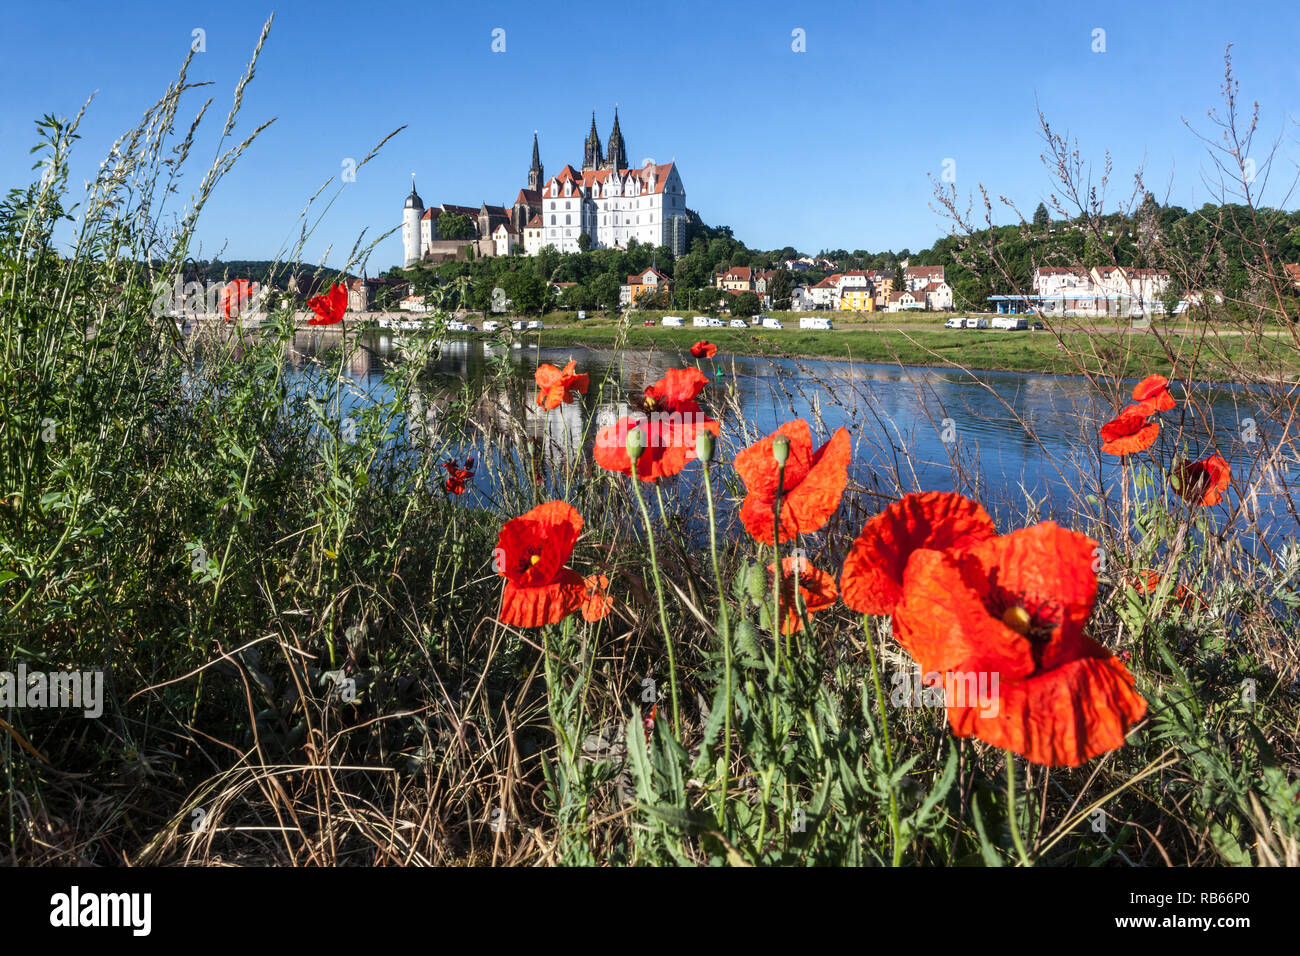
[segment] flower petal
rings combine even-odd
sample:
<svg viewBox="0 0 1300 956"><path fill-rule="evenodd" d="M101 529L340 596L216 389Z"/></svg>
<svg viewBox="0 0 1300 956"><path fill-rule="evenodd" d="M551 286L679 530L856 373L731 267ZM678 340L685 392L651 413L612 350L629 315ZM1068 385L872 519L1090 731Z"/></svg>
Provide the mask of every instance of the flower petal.
<svg viewBox="0 0 1300 956"><path fill-rule="evenodd" d="M516 627L531 628L557 623L582 606L584 599L584 586L582 577L570 568L563 568L554 582L536 587L522 587L507 579L504 589L499 619L503 623Z"/></svg>
<svg viewBox="0 0 1300 956"><path fill-rule="evenodd" d="M906 495L867 522L845 562L841 578L841 589L845 603L863 614L890 614L902 595L903 575L910 557L917 549L960 550L997 535L992 520L978 503L954 493L928 492Z"/></svg>

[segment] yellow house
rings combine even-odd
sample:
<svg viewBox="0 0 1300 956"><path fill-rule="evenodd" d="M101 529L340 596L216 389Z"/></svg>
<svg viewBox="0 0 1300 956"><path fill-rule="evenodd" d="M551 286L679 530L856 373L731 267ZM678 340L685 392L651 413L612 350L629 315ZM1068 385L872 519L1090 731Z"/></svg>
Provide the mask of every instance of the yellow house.
<svg viewBox="0 0 1300 956"><path fill-rule="evenodd" d="M839 310L844 311L856 311L875 312L875 301L873 291L868 288L845 288L841 292Z"/></svg>

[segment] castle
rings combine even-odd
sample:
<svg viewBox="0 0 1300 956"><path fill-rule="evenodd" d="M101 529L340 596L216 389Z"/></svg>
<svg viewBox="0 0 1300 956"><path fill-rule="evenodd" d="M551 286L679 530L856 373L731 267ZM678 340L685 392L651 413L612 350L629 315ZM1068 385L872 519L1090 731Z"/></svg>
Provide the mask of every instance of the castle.
<svg viewBox="0 0 1300 956"><path fill-rule="evenodd" d="M413 182L403 213L404 266L422 261L464 257L467 246L480 256L509 255L521 246L525 255L536 255L548 245L562 252L580 251L580 235L589 236L589 248L625 248L633 238L639 243L668 246L676 256L685 253L686 227L685 191L675 163L657 164L647 160L641 168L629 168L626 146L616 110L607 149L602 148L594 114L584 150L581 172L566 164L556 176L545 180L536 133L527 181L510 206L481 204L479 208L446 204L426 210ZM440 235L438 221L448 214L468 217L474 235Z"/></svg>

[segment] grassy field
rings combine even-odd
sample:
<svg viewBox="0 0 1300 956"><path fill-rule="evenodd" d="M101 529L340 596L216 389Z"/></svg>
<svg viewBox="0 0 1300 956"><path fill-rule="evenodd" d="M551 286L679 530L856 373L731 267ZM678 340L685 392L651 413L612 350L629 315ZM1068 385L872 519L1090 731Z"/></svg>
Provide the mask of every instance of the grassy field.
<svg viewBox="0 0 1300 956"><path fill-rule="evenodd" d="M609 323L558 325L550 320L540 337L544 346L578 345L596 348L614 347L684 349L704 338L723 350L738 354L829 358L881 363L1071 374L1120 371L1124 376L1138 376L1180 365L1206 378L1225 381L1252 380L1257 374L1284 374L1300 367L1300 355L1287 337L1267 336L1256 339L1240 334L1159 336L1141 331L1113 334L1070 331L1058 337L1049 331L949 330L930 324L822 331L739 329L670 328L633 325L621 329Z"/></svg>

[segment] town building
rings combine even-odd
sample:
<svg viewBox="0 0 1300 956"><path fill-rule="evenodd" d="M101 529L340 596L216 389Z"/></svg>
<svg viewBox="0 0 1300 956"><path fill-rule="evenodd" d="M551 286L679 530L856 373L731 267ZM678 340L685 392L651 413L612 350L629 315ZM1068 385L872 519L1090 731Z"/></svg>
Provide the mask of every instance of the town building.
<svg viewBox="0 0 1300 956"><path fill-rule="evenodd" d="M566 164L557 175L546 179L536 133L525 187L519 189L512 204L493 205L485 202L476 207L447 203L427 209L413 183L403 211L402 239L406 267L418 262L468 258L471 251L478 256L508 255L521 245L525 255L536 255L548 245L564 253L581 250L580 237L587 234L590 248L627 248L632 241L670 248L676 256L686 253L686 194L675 163L659 164L647 160L641 168L629 168L626 145L616 110L607 150L602 148L593 113L591 131L584 145L584 161L580 171Z"/></svg>
<svg viewBox="0 0 1300 956"><path fill-rule="evenodd" d="M672 281L666 274L651 266L638 274L628 276L626 283L620 286L620 305L624 307L635 303L640 299L664 291L671 295Z"/></svg>

